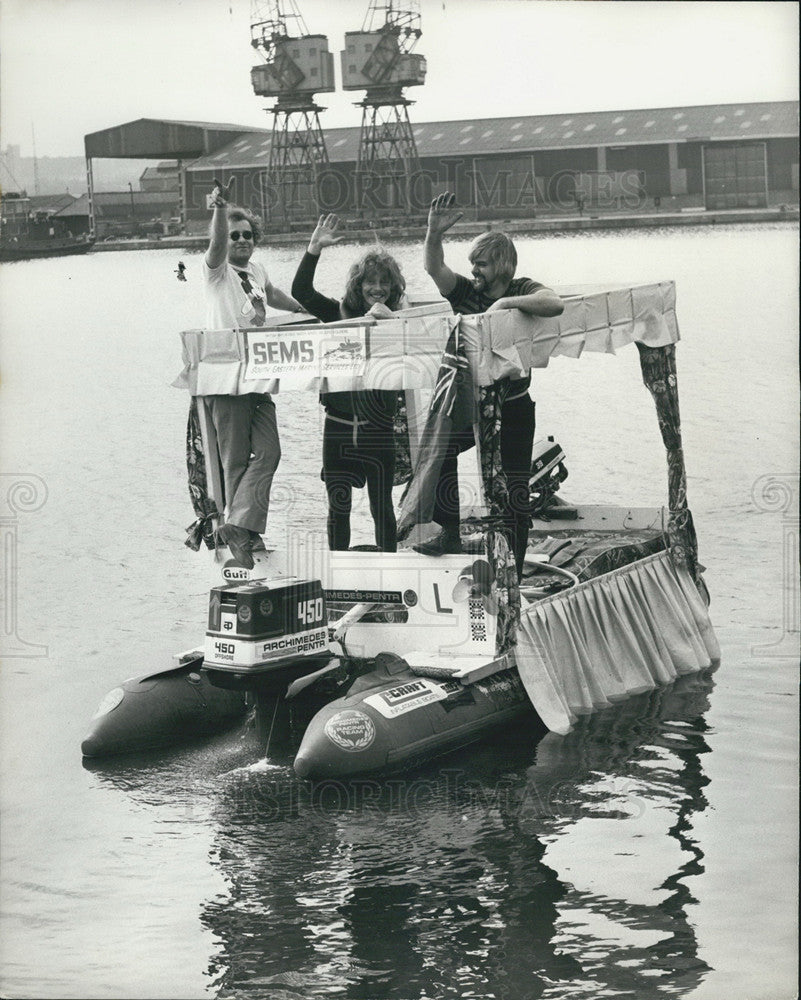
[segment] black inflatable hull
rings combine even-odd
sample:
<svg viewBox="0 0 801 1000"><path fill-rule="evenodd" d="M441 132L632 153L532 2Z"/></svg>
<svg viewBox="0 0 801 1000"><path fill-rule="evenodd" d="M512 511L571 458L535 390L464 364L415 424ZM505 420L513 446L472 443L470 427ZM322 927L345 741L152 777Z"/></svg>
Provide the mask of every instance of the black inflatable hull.
<svg viewBox="0 0 801 1000"><path fill-rule="evenodd" d="M346 695L331 702L317 712L306 729L294 763L295 772L301 778L313 780L354 777L366 774L402 770L481 739L496 729L527 715L539 734L544 728L532 708L516 670L507 670L467 686L455 681L429 679L417 676L407 666L392 664L389 671L380 668L359 678Z"/></svg>
<svg viewBox="0 0 801 1000"><path fill-rule="evenodd" d="M107 694L90 724L90 728L81 745L82 755L94 758L135 752L153 748L164 747L221 732L243 718L247 710L246 693L215 687L200 670L202 657L176 668L127 680Z"/></svg>
<svg viewBox="0 0 801 1000"><path fill-rule="evenodd" d="M401 771L477 741L524 715L538 736L544 731L515 670L507 670L466 686L457 681L417 677L400 657L383 653L370 662L375 668L351 681L345 694L334 698L313 687L287 702L287 675L254 679L205 672L202 657L170 670L127 680L104 698L81 745L83 757L95 759L175 745L222 732L243 718L250 704L255 704L257 731L270 748L296 750L294 766L297 776L311 781Z"/></svg>

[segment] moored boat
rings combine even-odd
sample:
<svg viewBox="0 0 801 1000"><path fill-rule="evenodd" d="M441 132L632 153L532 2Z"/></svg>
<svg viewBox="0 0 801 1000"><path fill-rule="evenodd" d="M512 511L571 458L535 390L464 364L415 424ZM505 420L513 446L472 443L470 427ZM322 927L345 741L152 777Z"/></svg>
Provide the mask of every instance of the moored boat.
<svg viewBox="0 0 801 1000"><path fill-rule="evenodd" d="M38 239L21 236L16 238L4 239L0 243L0 261L6 262L60 256L83 254L92 249L94 241L84 236L75 237L67 236L60 238L55 237Z"/></svg>

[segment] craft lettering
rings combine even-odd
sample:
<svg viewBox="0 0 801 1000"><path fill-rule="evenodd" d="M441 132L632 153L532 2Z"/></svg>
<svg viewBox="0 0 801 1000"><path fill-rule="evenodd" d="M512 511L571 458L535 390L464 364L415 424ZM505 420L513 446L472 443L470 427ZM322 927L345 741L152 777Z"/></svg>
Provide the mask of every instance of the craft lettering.
<svg viewBox="0 0 801 1000"><path fill-rule="evenodd" d="M418 681L394 688L387 691L385 695L386 699L392 699L402 697L406 695L426 690L425 684Z"/></svg>

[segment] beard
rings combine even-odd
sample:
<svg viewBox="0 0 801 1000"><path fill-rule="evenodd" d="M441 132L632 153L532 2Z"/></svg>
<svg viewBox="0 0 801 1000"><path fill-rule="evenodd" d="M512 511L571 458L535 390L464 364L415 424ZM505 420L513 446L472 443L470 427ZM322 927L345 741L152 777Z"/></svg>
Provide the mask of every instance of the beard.
<svg viewBox="0 0 801 1000"><path fill-rule="evenodd" d="M486 279L481 275L474 275L472 281L474 288L478 291L484 290L486 287Z"/></svg>

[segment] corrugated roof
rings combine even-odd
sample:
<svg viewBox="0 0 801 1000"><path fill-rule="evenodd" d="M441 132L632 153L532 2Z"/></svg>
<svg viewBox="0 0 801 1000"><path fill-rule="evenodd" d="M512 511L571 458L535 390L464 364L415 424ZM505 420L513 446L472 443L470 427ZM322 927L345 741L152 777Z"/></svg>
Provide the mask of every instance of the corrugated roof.
<svg viewBox="0 0 801 1000"><path fill-rule="evenodd" d="M61 194L39 195L33 195L29 197L31 211L38 212L46 211L54 214L61 210L70 206L77 200L76 197L68 193Z"/></svg>
<svg viewBox="0 0 801 1000"><path fill-rule="evenodd" d="M246 127L225 123L187 122L148 118L133 121L85 135L84 144L86 156L102 158L194 158L206 154L226 141L229 133L242 134L253 130Z"/></svg>
<svg viewBox="0 0 801 1000"><path fill-rule="evenodd" d="M132 192L95 192L94 197L95 212L100 216L105 208L119 207L128 212L131 208ZM165 205L172 206L176 204L176 192L162 191L150 192L134 191L133 196L135 208L139 209L149 206L159 207ZM84 194L55 214L62 216L88 216L89 212L88 194Z"/></svg>
<svg viewBox="0 0 801 1000"><path fill-rule="evenodd" d="M270 131L269 129L261 130L255 130L251 127L229 123L210 122L189 120L174 120L164 119L146 118L141 121L161 122L170 125L179 125L216 131L231 131L238 132L261 131Z"/></svg>
<svg viewBox="0 0 801 1000"><path fill-rule="evenodd" d="M585 147L634 145L673 142L738 140L749 138L797 137L799 132L799 102L788 101L574 113L418 123L412 125L419 155L423 157L488 154ZM229 168L263 166L268 162L272 135L266 130L249 130L236 141L191 163L189 170L208 170L224 165ZM323 129L330 162L356 161L360 128Z"/></svg>
<svg viewBox="0 0 801 1000"><path fill-rule="evenodd" d="M140 176L140 180L147 179L163 179L172 180L177 176L178 166L177 161L164 161L155 166L145 168Z"/></svg>

